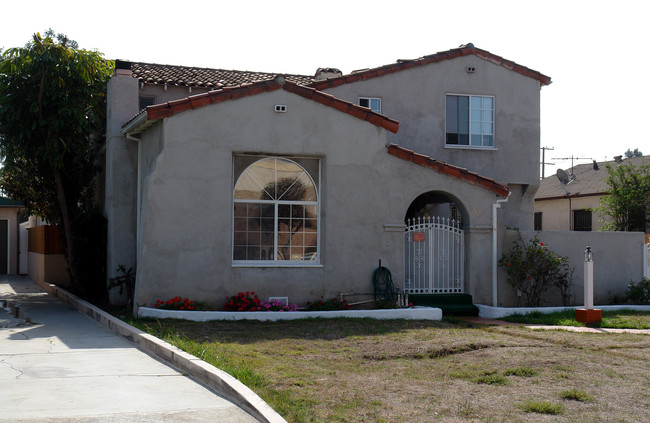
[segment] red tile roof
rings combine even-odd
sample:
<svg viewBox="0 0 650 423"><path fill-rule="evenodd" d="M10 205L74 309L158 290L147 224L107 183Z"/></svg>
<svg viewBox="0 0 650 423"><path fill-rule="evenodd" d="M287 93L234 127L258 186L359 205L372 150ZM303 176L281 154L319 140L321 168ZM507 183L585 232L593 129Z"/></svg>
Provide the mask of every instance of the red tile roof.
<svg viewBox="0 0 650 423"><path fill-rule="evenodd" d="M123 132L128 128L128 132L137 133L141 132L154 121L171 116L182 111L199 108L207 105L240 98L265 92L269 92L281 89L315 101L390 131L396 133L399 127L399 122L395 120L374 112L369 109L339 99L311 88L302 86L292 82L285 80L283 76L279 76L274 79L233 87L229 87L176 100L157 105L149 106L123 125Z"/></svg>
<svg viewBox="0 0 650 423"><path fill-rule="evenodd" d="M308 86L319 90L330 88L349 83L373 78L400 71L433 63L452 59L463 56L473 55L497 65L501 66L507 69L539 81L542 85L549 85L551 82L551 78L531 69L493 54L488 51L477 48L471 43L456 48L411 60L400 60L396 63L390 64L375 68L360 71L334 78L314 82Z"/></svg>
<svg viewBox="0 0 650 423"><path fill-rule="evenodd" d="M117 68L131 70L132 77L136 78L143 84L206 88L207 89L216 89L273 79L278 74L276 73L231 70L169 65L123 61L119 60L115 62ZM311 83L314 80L312 76L284 74L285 80L304 85Z"/></svg>
<svg viewBox="0 0 650 423"><path fill-rule="evenodd" d="M415 152L411 150L401 147L395 144L391 144L388 148L388 153L401 159L412 162L421 166L429 168L439 173L445 174L469 183L476 185L493 192L502 197L507 197L510 191L508 187L498 183L491 179L467 170L432 158Z"/></svg>

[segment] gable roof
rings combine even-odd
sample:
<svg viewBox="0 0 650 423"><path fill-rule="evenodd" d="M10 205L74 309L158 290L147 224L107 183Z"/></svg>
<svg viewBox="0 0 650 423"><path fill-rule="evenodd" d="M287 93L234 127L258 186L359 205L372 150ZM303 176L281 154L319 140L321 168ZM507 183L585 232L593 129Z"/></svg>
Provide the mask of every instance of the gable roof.
<svg viewBox="0 0 650 423"><path fill-rule="evenodd" d="M477 48L471 43L456 48L410 60L399 60L395 63L360 71L334 78L313 82L310 86L319 90L330 88L349 83L381 76L429 64L453 59L458 57L472 55L500 66L538 81L543 85L549 85L551 82L551 78L531 69L499 56L493 54L488 51Z"/></svg>
<svg viewBox="0 0 650 423"><path fill-rule="evenodd" d="M594 163L581 164L574 166L573 169L566 169L567 174L573 174L573 181L566 185L566 189L570 192L570 197L581 197L606 195L609 187L605 180L608 175L607 165L616 166L624 164L629 164L635 166L644 165L650 165L650 156L628 158L619 162L613 161L597 162L598 170L594 170ZM551 200L562 198L566 198L566 194L559 181L556 175L552 175L543 179L535 196L535 201Z"/></svg>
<svg viewBox="0 0 650 423"><path fill-rule="evenodd" d="M218 69L146 63L117 60L115 64L116 70L122 70L131 71L131 76L138 79L142 84L163 85L186 87L196 87L210 89L216 89L273 79L277 74L262 72L243 71ZM306 85L313 81L312 76L284 74L285 79L297 84Z"/></svg>
<svg viewBox="0 0 650 423"><path fill-rule="evenodd" d="M0 197L0 207L7 208L24 208L24 204L22 202L14 201L7 197L1 196Z"/></svg>
<svg viewBox="0 0 650 423"><path fill-rule="evenodd" d="M415 152L411 150L401 147L395 144L391 144L388 148L388 153L401 159L412 162L421 166L429 168L437 172L451 176L471 184L477 185L502 197L507 197L510 191L508 187L498 183L491 179L457 166L452 165Z"/></svg>
<svg viewBox="0 0 650 423"><path fill-rule="evenodd" d="M140 112L133 118L123 125L122 133L138 134L144 131L156 121L190 109L196 109L211 104L219 103L265 92L269 92L281 89L312 100L383 128L396 134L399 127L399 122L395 120L374 112L369 109L336 98L331 95L288 81L282 76L278 76L274 79L233 87L228 87L148 107Z"/></svg>

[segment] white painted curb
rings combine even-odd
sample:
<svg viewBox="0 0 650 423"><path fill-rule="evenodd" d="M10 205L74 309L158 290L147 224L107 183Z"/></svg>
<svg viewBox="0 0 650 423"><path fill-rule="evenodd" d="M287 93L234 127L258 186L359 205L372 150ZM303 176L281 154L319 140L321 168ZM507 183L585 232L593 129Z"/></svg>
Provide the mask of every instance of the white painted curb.
<svg viewBox="0 0 650 423"><path fill-rule="evenodd" d="M282 417L249 388L227 373L170 344L131 326L61 288L53 284L41 282L35 282L47 292L58 297L79 311L94 320L101 326L108 329L134 343L139 349L156 356L197 380L203 383L220 395L239 406L259 421L265 423L288 423Z"/></svg>
<svg viewBox="0 0 650 423"><path fill-rule="evenodd" d="M342 317L349 318L394 319L419 320L442 320L442 310L438 308L426 307L421 307L398 309L364 310L311 311L279 312L269 312L265 311L249 312L203 311L191 311L169 310L145 307L139 307L138 312L138 317L145 317L162 319L167 318L180 319L201 322L217 320L251 320L268 321L291 320L315 318L338 318Z"/></svg>
<svg viewBox="0 0 650 423"><path fill-rule="evenodd" d="M475 306L479 308L479 317L491 319L496 319L516 314L528 314L533 312L550 313L583 308L583 306L557 307L519 307L511 308L486 306L488 305L475 304ZM594 308L604 310L616 310L627 309L643 311L650 311L650 305L617 305L605 306L595 305Z"/></svg>

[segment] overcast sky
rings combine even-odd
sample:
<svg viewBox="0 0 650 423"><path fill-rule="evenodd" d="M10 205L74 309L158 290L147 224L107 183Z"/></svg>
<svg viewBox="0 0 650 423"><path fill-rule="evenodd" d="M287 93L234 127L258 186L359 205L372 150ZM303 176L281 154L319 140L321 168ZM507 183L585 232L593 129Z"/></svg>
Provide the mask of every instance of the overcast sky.
<svg viewBox="0 0 650 423"><path fill-rule="evenodd" d="M541 144L555 149L546 153L546 160L567 169L572 161L552 159L574 156L602 161L624 153L627 148L639 148L646 155L650 154L650 133L639 129L650 124L650 111L642 108L650 98L648 42L650 38L650 1L524 1L414 1L294 0L284 1L128 1L116 0L109 2L51 0L9 1L0 2L0 48L23 46L33 34L51 28L77 41L82 48L99 50L108 58L178 65L312 75L318 67L336 67L347 73L356 69L378 66L450 49L471 42L476 46L550 76L553 82L541 90ZM546 176L553 174L557 166L547 165Z"/></svg>

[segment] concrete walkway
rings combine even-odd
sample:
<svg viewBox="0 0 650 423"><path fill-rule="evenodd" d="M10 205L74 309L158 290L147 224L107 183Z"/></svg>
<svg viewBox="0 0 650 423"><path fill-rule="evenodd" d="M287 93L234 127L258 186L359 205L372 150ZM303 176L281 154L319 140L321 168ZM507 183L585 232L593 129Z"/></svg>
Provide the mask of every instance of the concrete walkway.
<svg viewBox="0 0 650 423"><path fill-rule="evenodd" d="M563 330L573 332L600 333L606 334L609 333L628 333L650 335L650 329L628 329L606 328L599 328L575 326L562 326L542 325L538 325L515 323L497 319L491 319L472 316L462 316L461 319L474 324L490 325L505 326L524 326L529 329L536 330Z"/></svg>
<svg viewBox="0 0 650 423"><path fill-rule="evenodd" d="M254 418L240 408L175 370L141 351L125 339L104 328L52 295L46 293L27 277L3 276L0 280L0 349L0 422L242 422L257 422ZM9 304L18 305L17 316L15 308L11 310Z"/></svg>

